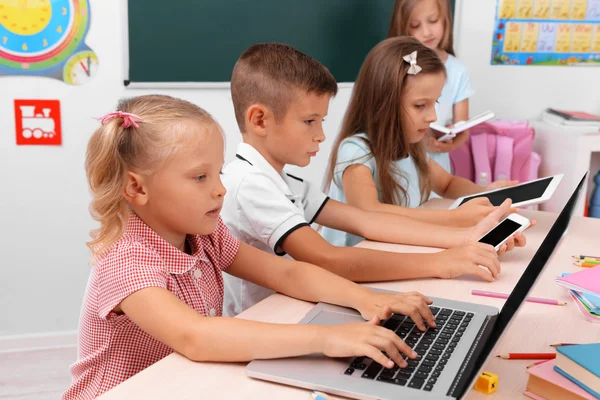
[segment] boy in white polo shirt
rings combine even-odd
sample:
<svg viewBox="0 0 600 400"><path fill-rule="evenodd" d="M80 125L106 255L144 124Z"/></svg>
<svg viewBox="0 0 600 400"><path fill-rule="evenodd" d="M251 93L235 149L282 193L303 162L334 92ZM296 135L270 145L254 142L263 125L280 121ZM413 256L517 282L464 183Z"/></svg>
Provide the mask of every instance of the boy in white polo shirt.
<svg viewBox="0 0 600 400"><path fill-rule="evenodd" d="M330 199L316 186L284 171L286 163L304 167L319 150L319 145L325 138L321 124L328 111L329 101L337 92L337 83L326 67L288 45L272 43L253 45L241 55L233 70L231 88L236 117L243 139L237 150L236 159L224 167L222 179L227 190L221 216L235 237L257 248L283 256L288 254L295 259L312 263L353 281L381 281L429 277L452 278L467 274L477 275L488 281L493 281L501 269L494 247L475 242L510 211L510 203L505 203L474 228L455 228L429 224L398 215L364 211ZM432 254L393 253L360 248L332 246L309 226L312 222L348 232L376 241L434 246L451 249ZM268 289L232 276L225 276L224 315L235 315L274 293ZM517 236L517 245L524 245L524 236ZM514 247L513 239L502 251Z"/></svg>

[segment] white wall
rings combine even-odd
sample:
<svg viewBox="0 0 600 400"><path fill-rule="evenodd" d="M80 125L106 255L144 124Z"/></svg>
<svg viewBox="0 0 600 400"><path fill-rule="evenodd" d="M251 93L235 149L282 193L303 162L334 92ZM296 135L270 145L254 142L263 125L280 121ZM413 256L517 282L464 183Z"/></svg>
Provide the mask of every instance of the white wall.
<svg viewBox="0 0 600 400"><path fill-rule="evenodd" d="M472 99L470 110L472 115L491 108L498 117L516 119L532 119L537 117L544 108L550 107L600 113L600 67L588 67L512 66L490 65L492 38L497 0L457 0L458 12L455 31L458 37L456 49L460 58L468 67L476 94Z"/></svg>
<svg viewBox="0 0 600 400"><path fill-rule="evenodd" d="M85 244L94 225L87 211L89 200L83 167L86 144L91 134L98 124L92 117L101 115L113 109L119 98L153 92L169 94L190 100L209 111L222 125L227 135L227 160L232 159L239 137L228 89L198 90L126 90L123 86L122 66L124 61L122 39L125 29L119 17L122 3L117 0L91 0L92 18L91 29L86 41L100 58L100 71L92 82L80 87L72 87L52 79L7 77L0 78L0 309L0 336L42 332L70 331L77 329L78 316L89 270L89 254ZM600 96L589 90L600 77L600 69L489 66L495 0L464 0L459 3L458 53L469 67L477 94L472 103L472 112L490 108L503 117L528 119L547 106L574 108L598 112L600 108ZM62 104L63 147L16 147L14 133L13 100L20 98L60 99ZM325 125L327 140L310 166L299 174L320 184L332 141L338 130L350 93L350 89L342 89L332 104Z"/></svg>

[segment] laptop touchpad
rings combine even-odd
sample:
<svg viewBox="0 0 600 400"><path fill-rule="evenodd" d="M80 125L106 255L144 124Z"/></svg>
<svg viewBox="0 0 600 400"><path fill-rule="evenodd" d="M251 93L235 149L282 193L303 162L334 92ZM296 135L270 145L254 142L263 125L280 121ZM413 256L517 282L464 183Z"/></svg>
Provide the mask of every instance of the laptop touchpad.
<svg viewBox="0 0 600 400"><path fill-rule="evenodd" d="M359 315L357 315L323 310L312 319L308 324L327 325L336 325L349 323L362 322L367 322Z"/></svg>

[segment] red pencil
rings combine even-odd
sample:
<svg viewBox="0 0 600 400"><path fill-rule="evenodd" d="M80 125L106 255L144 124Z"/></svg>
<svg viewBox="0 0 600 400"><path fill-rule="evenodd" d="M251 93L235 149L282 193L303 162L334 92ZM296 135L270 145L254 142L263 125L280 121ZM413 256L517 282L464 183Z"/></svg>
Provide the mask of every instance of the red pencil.
<svg viewBox="0 0 600 400"><path fill-rule="evenodd" d="M556 357L556 353L510 353L506 354L503 354L496 356L503 359L530 359L534 360L538 359L540 360L545 359L543 360L553 359Z"/></svg>

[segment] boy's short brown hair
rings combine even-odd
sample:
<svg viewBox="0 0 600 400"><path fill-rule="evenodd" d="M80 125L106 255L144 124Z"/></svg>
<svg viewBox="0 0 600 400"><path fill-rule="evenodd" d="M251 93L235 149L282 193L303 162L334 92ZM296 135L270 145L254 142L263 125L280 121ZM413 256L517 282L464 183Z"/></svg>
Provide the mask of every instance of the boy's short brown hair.
<svg viewBox="0 0 600 400"><path fill-rule="evenodd" d="M260 103L270 108L273 112L278 122L284 117L290 103L296 95L295 91L312 92L322 95L328 94L333 96L337 94L338 87L335 79L328 69L313 58L286 44L274 43L265 43L252 45L240 56L233 70L231 81L231 91L237 123L243 134L245 129L244 124L245 113L252 104Z"/></svg>

